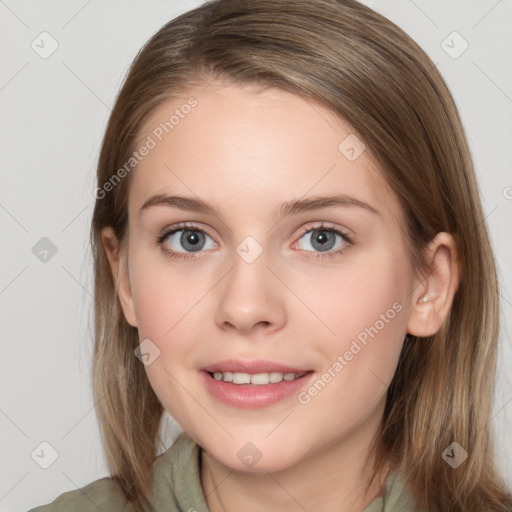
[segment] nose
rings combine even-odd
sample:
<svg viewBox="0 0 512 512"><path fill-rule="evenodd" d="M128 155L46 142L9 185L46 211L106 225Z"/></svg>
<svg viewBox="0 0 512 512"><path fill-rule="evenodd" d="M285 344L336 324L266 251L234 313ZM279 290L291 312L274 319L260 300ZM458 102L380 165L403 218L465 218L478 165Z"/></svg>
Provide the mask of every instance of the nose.
<svg viewBox="0 0 512 512"><path fill-rule="evenodd" d="M249 263L235 253L232 259L232 268L216 289L216 301L215 322L224 331L232 330L244 335L249 335L257 331L272 332L282 328L286 321L285 296L286 290L275 276L275 271L269 270L265 251L254 261Z"/></svg>

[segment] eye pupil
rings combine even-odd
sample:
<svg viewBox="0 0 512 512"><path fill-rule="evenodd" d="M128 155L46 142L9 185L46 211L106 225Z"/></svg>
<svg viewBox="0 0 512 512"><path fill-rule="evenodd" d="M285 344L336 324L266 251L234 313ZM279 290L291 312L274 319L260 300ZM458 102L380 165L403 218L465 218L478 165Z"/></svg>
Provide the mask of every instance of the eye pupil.
<svg viewBox="0 0 512 512"><path fill-rule="evenodd" d="M198 243L199 242L199 238L196 233L192 233L187 235L187 242L192 244L194 245Z"/></svg>
<svg viewBox="0 0 512 512"><path fill-rule="evenodd" d="M325 233L320 233L318 236L317 240L321 243L323 244L324 243L327 241L327 236L326 238Z"/></svg>

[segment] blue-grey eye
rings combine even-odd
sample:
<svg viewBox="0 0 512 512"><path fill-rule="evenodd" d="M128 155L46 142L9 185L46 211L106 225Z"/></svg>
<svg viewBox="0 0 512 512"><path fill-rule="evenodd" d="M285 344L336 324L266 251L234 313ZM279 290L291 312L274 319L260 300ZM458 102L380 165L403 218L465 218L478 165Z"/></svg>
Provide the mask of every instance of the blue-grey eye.
<svg viewBox="0 0 512 512"><path fill-rule="evenodd" d="M332 230L320 229L314 229L306 232L299 241L305 238L306 242L306 247L299 247L304 250L310 250L324 252L343 247L345 240L341 234Z"/></svg>
<svg viewBox="0 0 512 512"><path fill-rule="evenodd" d="M197 252L206 249L215 248L215 242L205 233L201 231L195 230L180 229L172 233L166 238L167 244L173 251L180 252ZM207 242L211 242L209 246Z"/></svg>

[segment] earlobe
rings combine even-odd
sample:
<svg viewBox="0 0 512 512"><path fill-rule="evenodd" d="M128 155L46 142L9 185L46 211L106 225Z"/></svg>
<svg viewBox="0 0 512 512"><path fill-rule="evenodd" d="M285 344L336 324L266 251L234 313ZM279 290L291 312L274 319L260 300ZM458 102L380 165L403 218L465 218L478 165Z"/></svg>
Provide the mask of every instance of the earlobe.
<svg viewBox="0 0 512 512"><path fill-rule="evenodd" d="M130 282L128 272L128 267L126 259L126 251L122 248L119 240L116 236L112 227L104 227L101 235L103 246L107 255L116 288L117 295L119 299L125 317L128 323L133 327L137 327L136 319Z"/></svg>
<svg viewBox="0 0 512 512"><path fill-rule="evenodd" d="M417 281L411 297L411 304L407 327L407 332L412 335L420 337L432 336L440 329L451 311L453 300L459 284L459 273L456 243L450 234L443 232L437 234L428 246L424 254L425 264L425 272L421 280Z"/></svg>

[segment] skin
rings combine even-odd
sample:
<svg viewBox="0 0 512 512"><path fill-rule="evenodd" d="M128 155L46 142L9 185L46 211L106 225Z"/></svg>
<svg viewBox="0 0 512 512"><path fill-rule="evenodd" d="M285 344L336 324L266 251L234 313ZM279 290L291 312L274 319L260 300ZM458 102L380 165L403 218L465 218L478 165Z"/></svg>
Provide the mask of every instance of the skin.
<svg viewBox="0 0 512 512"><path fill-rule="evenodd" d="M160 355L145 371L159 399L184 430L203 448L201 482L211 512L242 510L363 510L383 489L383 477L364 492L373 459L369 451L383 414L387 388L392 380L406 332L425 337L439 330L450 309L458 283L454 241L446 232L437 235L425 252L425 277L416 276L400 233L405 220L398 202L367 150L351 162L337 147L353 131L324 107L281 90L213 83L205 89L194 89L157 108L141 131L141 141L193 95L199 103L137 166L129 192L129 226L127 243L121 249L110 228L104 228L103 241L115 278L119 280L118 294L127 321L138 328L140 340L149 339L160 349ZM251 410L227 406L209 394L198 373L201 367L227 358L263 359L312 370L319 376L350 348L354 339L397 302L402 308L326 386L305 405L294 395L272 406ZM191 222L208 232L205 248L187 260L170 258L161 247L166 246L186 254L178 235L157 245L158 231L181 222ZM379 214L354 206L336 206L280 217L274 212L284 202L307 197L327 195L344 193L370 204ZM146 200L154 194L182 195L210 202L218 208L218 216L158 205L138 212ZM332 252L343 249L331 259L311 245L311 231L322 222L351 234L353 245L338 237ZM249 235L264 249L252 264L241 258L235 248ZM249 441L261 452L261 459L250 469L236 454Z"/></svg>

